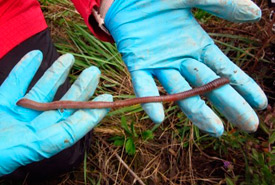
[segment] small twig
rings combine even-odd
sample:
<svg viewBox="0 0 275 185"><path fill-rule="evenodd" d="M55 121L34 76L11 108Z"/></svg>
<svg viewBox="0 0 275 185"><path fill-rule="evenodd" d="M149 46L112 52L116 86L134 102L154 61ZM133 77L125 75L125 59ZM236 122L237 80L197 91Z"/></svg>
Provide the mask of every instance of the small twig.
<svg viewBox="0 0 275 185"><path fill-rule="evenodd" d="M130 168L135 160L135 159L137 155L135 153L135 155L132 160L130 164L130 165L127 166ZM126 171L122 178L123 179L125 179L126 175L127 177L128 171ZM135 178L132 183L133 184L135 184L136 180ZM123 150L124 150L124 149L123 148ZM123 153L123 152L122 151L122 153Z"/></svg>
<svg viewBox="0 0 275 185"><path fill-rule="evenodd" d="M112 149L107 142L102 139L103 138L97 137L100 141L104 144L113 152L116 157L125 168L130 172L133 177L134 175L134 179L135 177L136 179L141 185L145 185L145 183L137 176L135 172L131 170L131 169L123 160L117 153L117 152Z"/></svg>
<svg viewBox="0 0 275 185"><path fill-rule="evenodd" d="M192 124L190 131L189 145L188 149L189 157L189 164L190 176L191 184L194 185L195 183L193 172L192 162L192 158L193 144L194 137L193 132L193 126Z"/></svg>
<svg viewBox="0 0 275 185"><path fill-rule="evenodd" d="M220 30L218 31L224 30L228 30L236 32L239 32L247 35L254 36L255 36L253 33L243 30L235 28L229 27L218 27L214 28L209 28L209 30Z"/></svg>
<svg viewBox="0 0 275 185"><path fill-rule="evenodd" d="M198 145L196 143L194 139L193 142L193 143L200 152L200 153L206 157L211 159L214 160L218 160L223 162L227 160L225 160L217 157L213 157L208 155L200 149Z"/></svg>
<svg viewBox="0 0 275 185"><path fill-rule="evenodd" d="M22 184L22 185L26 185L25 184L27 185L27 177L28 179L29 173L26 174L28 175L26 175Z"/></svg>

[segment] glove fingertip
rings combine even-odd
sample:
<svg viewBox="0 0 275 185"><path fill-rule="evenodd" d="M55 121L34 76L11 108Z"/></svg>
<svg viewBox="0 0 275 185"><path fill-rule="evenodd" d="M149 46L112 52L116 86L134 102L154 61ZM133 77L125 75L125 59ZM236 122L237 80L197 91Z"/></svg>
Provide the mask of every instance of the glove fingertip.
<svg viewBox="0 0 275 185"><path fill-rule="evenodd" d="M90 73L94 75L98 75L98 77L101 73L101 72L98 67L94 66L92 66L88 68L83 71L83 73Z"/></svg>
<svg viewBox="0 0 275 185"><path fill-rule="evenodd" d="M21 69L21 65L22 63L24 67L23 67L23 71L25 70L24 68L29 68L30 65L36 66L32 68L34 69L32 70L37 70L39 66L42 61L43 57L43 53L39 50L34 50L32 51L31 51L24 55L21 59L19 63L15 66L14 70L16 70L20 67ZM33 63L33 61L37 62L40 64L38 65Z"/></svg>
<svg viewBox="0 0 275 185"><path fill-rule="evenodd" d="M30 52L27 54L27 55L31 57L35 57L40 61L42 61L43 57L43 53L39 50L34 50Z"/></svg>
<svg viewBox="0 0 275 185"><path fill-rule="evenodd" d="M104 117L110 110L110 108L105 108L103 109L94 109L88 110L88 112L94 119L93 123L96 124L101 121ZM113 100L113 96L109 94L103 94L98 96L92 101L99 101L112 102Z"/></svg>
<svg viewBox="0 0 275 185"><path fill-rule="evenodd" d="M255 103L253 104L255 105L251 105L256 109L259 110L263 110L267 108L268 104L268 100L265 94L263 93L261 93L256 99Z"/></svg>
<svg viewBox="0 0 275 185"><path fill-rule="evenodd" d="M233 84L233 86L246 100L253 108L258 110L262 110L266 108L268 104L268 100L264 92L254 80L250 78L247 79L249 80L245 80L244 79L245 83L240 83L236 85Z"/></svg>
<svg viewBox="0 0 275 185"><path fill-rule="evenodd" d="M113 102L113 96L109 94L103 94L101 95L100 95L93 99L95 100L92 101L100 101Z"/></svg>
<svg viewBox="0 0 275 185"><path fill-rule="evenodd" d="M61 61L59 63L67 67L67 68L71 68L71 67L74 63L75 59L73 55L69 53L65 53L67 54L64 54L57 59L57 61Z"/></svg>
<svg viewBox="0 0 275 185"><path fill-rule="evenodd" d="M246 113L238 116L237 119L233 120L232 123L235 123L237 127L246 132L251 133L256 132L258 128L259 124L259 119L255 112L253 111L247 111Z"/></svg>
<svg viewBox="0 0 275 185"><path fill-rule="evenodd" d="M101 72L97 67L93 66L90 67L84 70L81 74L81 76L83 76L85 81L92 80L91 82L95 85L93 86L97 86L97 85L99 82L100 77L101 73ZM95 90L91 91L94 92L94 91Z"/></svg>
<svg viewBox="0 0 275 185"><path fill-rule="evenodd" d="M209 134L214 137L218 137L222 136L223 132L224 132L224 128L222 122L221 121L218 123L214 125L217 125L214 132L212 133Z"/></svg>
<svg viewBox="0 0 275 185"><path fill-rule="evenodd" d="M235 18L236 20L242 22L255 21L259 21L261 19L262 13L260 8L255 4L251 1L250 0L248 1L237 1L237 8L235 10L235 14L234 12Z"/></svg>
<svg viewBox="0 0 275 185"><path fill-rule="evenodd" d="M163 107L161 103L145 103L147 104L142 104L142 108L143 108L150 118L155 124L159 124L163 122L165 117Z"/></svg>

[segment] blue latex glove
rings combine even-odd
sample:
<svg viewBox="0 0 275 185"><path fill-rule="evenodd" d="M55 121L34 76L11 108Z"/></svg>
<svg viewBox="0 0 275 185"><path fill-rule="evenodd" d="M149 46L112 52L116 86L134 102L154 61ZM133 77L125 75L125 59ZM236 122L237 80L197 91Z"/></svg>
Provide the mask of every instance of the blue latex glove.
<svg viewBox="0 0 275 185"><path fill-rule="evenodd" d="M253 132L257 129L259 121L257 115L251 107L258 109L264 109L267 105L267 99L264 93L254 81L237 66L229 60L215 44L205 31L201 27L191 13L193 7L199 8L222 18L232 21L239 22L256 21L260 19L261 15L261 10L251 0L173 0L169 1L157 0L116 0L109 9L105 18L105 25L113 37L122 56L131 74L135 92L138 97L151 96L158 96L159 92L153 78L157 78L169 94L185 91L191 88L189 84L193 86L200 86L209 82L221 76L229 78L232 85L227 85L206 95L206 96L220 112L231 122L241 129L249 132ZM177 102L181 109L193 123L206 132L214 136L220 136L224 130L222 122L218 116L211 110L199 96ZM161 103L149 103L142 105L144 109L155 123L161 123L164 118L164 111Z"/></svg>
<svg viewBox="0 0 275 185"><path fill-rule="evenodd" d="M50 157L71 146L89 132L107 113L108 109L67 110L63 112L56 110L41 112L32 110L17 106L15 102L24 97L40 102L48 102L52 101L58 88L65 80L74 61L73 55L67 54L62 56L47 70L43 76L29 92L25 95L27 89L42 60L42 53L39 51L33 51L25 55L17 65L13 69L7 78L0 87L0 176L10 173L21 166ZM97 67L90 67L82 72L79 77L61 100L73 100L84 101L89 99L93 94L99 80L100 72ZM112 101L112 96L108 95L102 95L95 98L95 101Z"/></svg>

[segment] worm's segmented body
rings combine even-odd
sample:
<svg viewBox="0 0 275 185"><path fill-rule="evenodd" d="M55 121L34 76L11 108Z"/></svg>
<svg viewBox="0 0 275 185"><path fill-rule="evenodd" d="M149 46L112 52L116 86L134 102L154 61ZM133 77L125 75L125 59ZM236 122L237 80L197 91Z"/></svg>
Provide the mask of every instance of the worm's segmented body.
<svg viewBox="0 0 275 185"><path fill-rule="evenodd" d="M72 101L56 101L48 103L41 103L37 102L27 99L22 99L17 102L17 105L28 108L36 110L43 111L58 109L92 109L111 108L115 108L129 106L137 104L156 102L169 102L181 100L190 97L206 93L215 89L229 83L229 79L225 78L221 78L214 80L211 82L202 86L183 92L175 94L168 95L162 96L157 96L145 97L135 98L124 100L120 100L113 102L107 102L99 101L95 102L89 101L90 102Z"/></svg>

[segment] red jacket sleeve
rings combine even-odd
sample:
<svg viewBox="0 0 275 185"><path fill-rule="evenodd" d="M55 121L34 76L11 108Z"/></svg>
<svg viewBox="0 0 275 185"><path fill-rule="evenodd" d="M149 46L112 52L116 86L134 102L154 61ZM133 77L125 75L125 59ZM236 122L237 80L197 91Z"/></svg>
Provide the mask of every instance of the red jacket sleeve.
<svg viewBox="0 0 275 185"><path fill-rule="evenodd" d="M97 11L99 8L100 4L100 0L71 0L74 4L77 10L83 18L86 24L95 37L103 41L114 42L111 36L107 34L99 27L97 22L93 16L92 11L92 10L94 7Z"/></svg>
<svg viewBox="0 0 275 185"><path fill-rule="evenodd" d="M46 29L47 25L45 21L38 0L0 0L0 59L16 46L32 36Z"/></svg>

